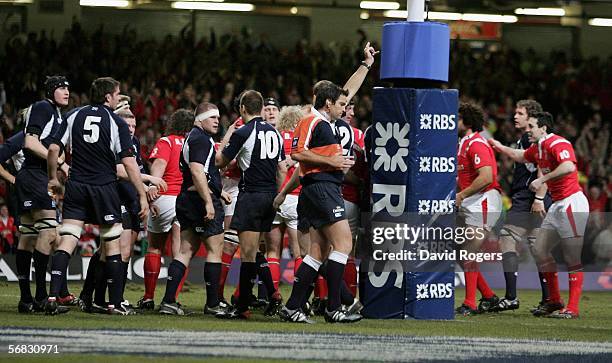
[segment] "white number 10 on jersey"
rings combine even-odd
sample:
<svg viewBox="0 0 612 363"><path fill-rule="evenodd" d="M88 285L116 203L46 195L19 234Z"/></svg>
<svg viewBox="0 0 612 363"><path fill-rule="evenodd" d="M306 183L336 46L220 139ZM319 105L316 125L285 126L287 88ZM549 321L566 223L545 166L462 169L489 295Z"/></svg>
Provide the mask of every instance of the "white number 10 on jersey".
<svg viewBox="0 0 612 363"><path fill-rule="evenodd" d="M257 136L260 143L260 159L274 159L278 157L279 147L279 138L276 132L272 131L266 131L265 133L259 132Z"/></svg>

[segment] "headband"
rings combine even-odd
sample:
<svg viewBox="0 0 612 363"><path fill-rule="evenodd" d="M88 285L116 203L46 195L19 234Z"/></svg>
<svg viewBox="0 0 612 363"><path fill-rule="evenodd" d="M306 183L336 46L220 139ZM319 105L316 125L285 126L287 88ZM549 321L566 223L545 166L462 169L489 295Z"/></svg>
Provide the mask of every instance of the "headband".
<svg viewBox="0 0 612 363"><path fill-rule="evenodd" d="M196 122L203 121L211 117L217 116L218 118L220 115L219 110L215 108L199 114L195 117L195 120Z"/></svg>

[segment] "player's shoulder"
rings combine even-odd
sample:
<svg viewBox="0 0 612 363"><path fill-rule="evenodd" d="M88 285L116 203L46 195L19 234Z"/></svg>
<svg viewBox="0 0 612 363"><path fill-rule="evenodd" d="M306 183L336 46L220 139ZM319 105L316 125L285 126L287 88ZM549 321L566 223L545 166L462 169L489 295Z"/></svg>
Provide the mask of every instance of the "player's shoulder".
<svg viewBox="0 0 612 363"><path fill-rule="evenodd" d="M572 145L570 141L563 137L555 134L552 134L552 135L545 140L545 141L548 146L548 147L552 148L558 145L566 144Z"/></svg>
<svg viewBox="0 0 612 363"><path fill-rule="evenodd" d="M31 110L34 112L48 112L53 113L56 109L48 100L44 99L33 103L31 106Z"/></svg>

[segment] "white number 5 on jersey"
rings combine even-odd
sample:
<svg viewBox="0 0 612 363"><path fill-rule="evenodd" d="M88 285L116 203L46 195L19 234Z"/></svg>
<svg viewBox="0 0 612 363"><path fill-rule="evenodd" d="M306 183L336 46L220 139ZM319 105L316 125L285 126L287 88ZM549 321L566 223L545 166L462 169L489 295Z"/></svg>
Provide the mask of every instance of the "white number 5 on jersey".
<svg viewBox="0 0 612 363"><path fill-rule="evenodd" d="M92 143L96 143L99 138L99 127L97 123L101 122L101 117L95 116L87 116L84 123L84 131L88 131L92 133L88 135L84 133L83 138L85 142Z"/></svg>

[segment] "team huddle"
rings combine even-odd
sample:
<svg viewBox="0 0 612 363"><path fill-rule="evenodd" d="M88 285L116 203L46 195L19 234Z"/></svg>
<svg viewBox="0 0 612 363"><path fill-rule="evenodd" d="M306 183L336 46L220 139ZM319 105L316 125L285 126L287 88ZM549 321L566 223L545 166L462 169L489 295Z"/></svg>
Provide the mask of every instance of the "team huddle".
<svg viewBox="0 0 612 363"><path fill-rule="evenodd" d="M98 78L91 84L91 104L61 114L60 108L68 105L69 83L64 76L49 77L45 83L46 99L32 104L24 115L26 129L8 140L1 151L2 163L12 158L19 167L16 182L20 219L17 270L21 295L17 310L25 314L37 311L52 315L68 312L68 305L78 305L85 312L124 315L155 309L155 293L165 242L171 239L172 255L165 291L157 309L160 314L185 315L192 313L177 301L191 260L203 243L206 253L204 272L206 295L204 313L223 319L248 319L253 308L263 307L265 316L278 315L283 322L312 323L311 314L322 315L328 323L361 321L362 306L357 297L357 272L354 259L355 242L361 242L360 219L369 202L368 163L372 141L371 128L364 133L353 126L351 101L365 79L377 52L367 43L363 62L343 87L323 80L313 86L312 105L281 107L278 101L247 89L236 98L234 107L240 116L217 143L220 115L218 106L204 101L193 110L179 109L172 114L164 136L158 140L149 157L150 173L145 173L138 140L134 135L137 124L127 96L120 95L120 83L109 77ZM456 205L466 225L492 229L501 217L502 207L494 150L516 160L512 192L513 205L499 234L506 281L506 297L499 299L488 286L475 261L463 261L467 296L456 312L463 315L517 309L516 281L518 266L517 246L526 236L540 273L542 300L533 315L578 318L583 275L580 254L589 205L578 184L574 152L571 143L552 133L553 118L535 101L519 101L514 122L523 133L518 150L481 137L484 113L474 105L462 103L459 112L458 189ZM100 226L100 246L89 262L86 280L78 298L69 292L66 277L70 259L86 223ZM138 233L146 223L149 242L144 264L145 294L134 307L123 297L129 263ZM285 234L294 260L294 282L291 294L284 304L279 290L281 253ZM570 276L569 302L566 308L559 294L557 270L551 251L560 239ZM241 260L239 283L229 302L224 298L225 281L238 246ZM483 240L469 240L459 247L470 252L479 252ZM33 259L37 292L32 297L29 278ZM51 253L51 283L47 293L45 277ZM476 289L483 295L477 307ZM61 209L56 203L63 194ZM539 222L529 216L543 216ZM257 282L257 296L252 292Z"/></svg>

